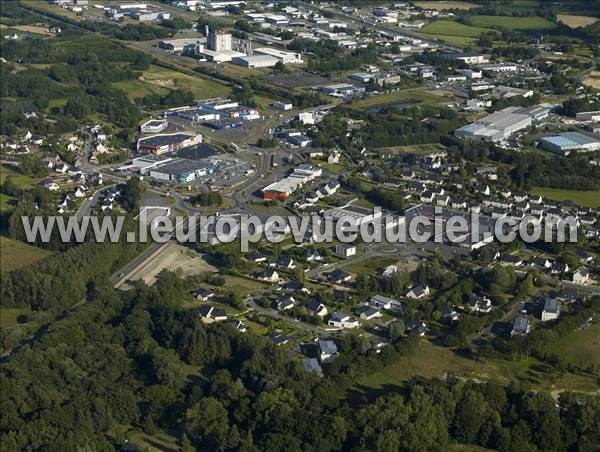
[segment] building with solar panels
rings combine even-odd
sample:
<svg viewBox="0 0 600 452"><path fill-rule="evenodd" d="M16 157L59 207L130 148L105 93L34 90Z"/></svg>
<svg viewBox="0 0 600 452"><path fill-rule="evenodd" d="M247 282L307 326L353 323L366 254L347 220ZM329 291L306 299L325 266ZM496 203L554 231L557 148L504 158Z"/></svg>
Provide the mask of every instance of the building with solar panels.
<svg viewBox="0 0 600 452"><path fill-rule="evenodd" d="M591 152L600 149L600 142L593 137L579 132L564 132L564 133L540 138L539 142L539 146L544 149L548 150L562 156L568 156L572 152Z"/></svg>

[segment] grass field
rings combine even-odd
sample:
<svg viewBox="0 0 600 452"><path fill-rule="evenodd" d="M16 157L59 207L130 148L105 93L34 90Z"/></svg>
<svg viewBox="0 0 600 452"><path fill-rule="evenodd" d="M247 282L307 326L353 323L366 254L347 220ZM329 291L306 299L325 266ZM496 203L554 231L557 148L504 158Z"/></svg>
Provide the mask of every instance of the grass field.
<svg viewBox="0 0 600 452"><path fill-rule="evenodd" d="M0 268L1 272L7 272L32 264L51 254L50 252L0 235Z"/></svg>
<svg viewBox="0 0 600 452"><path fill-rule="evenodd" d="M364 274L362 275L371 274L375 274L389 265L393 264L397 262L397 258L393 257L385 256L378 256L354 263L344 267L345 270L350 272Z"/></svg>
<svg viewBox="0 0 600 452"><path fill-rule="evenodd" d="M483 33L491 31L487 28L475 26L471 26L448 20L438 20L429 24L422 29L422 32L433 35L454 36L477 38ZM475 16L478 17L485 17L483 16Z"/></svg>
<svg viewBox="0 0 600 452"><path fill-rule="evenodd" d="M599 20L598 18L589 16L574 15L562 14L557 14L557 20L563 23L572 28L585 27L594 23Z"/></svg>
<svg viewBox="0 0 600 452"><path fill-rule="evenodd" d="M130 99L141 97L152 94L166 95L170 89L181 89L191 91L196 99L200 99L226 96L230 94L231 90L228 86L215 81L182 73L155 65L151 65L149 69L137 80L131 80L112 83L114 87L124 90Z"/></svg>
<svg viewBox="0 0 600 452"><path fill-rule="evenodd" d="M1 193L0 194L0 212L4 211L10 207L10 202L16 198L14 198L8 195Z"/></svg>
<svg viewBox="0 0 600 452"><path fill-rule="evenodd" d="M39 180L26 175L21 174L9 167L3 165L0 169L0 183L4 183L7 177L12 177L13 182L19 187L29 187L39 182Z"/></svg>
<svg viewBox="0 0 600 452"><path fill-rule="evenodd" d="M552 29L557 25L541 17L534 16L528 17L494 16L482 15L477 16L471 16L472 24L478 27L502 27L511 30L523 30L546 29Z"/></svg>
<svg viewBox="0 0 600 452"><path fill-rule="evenodd" d="M419 344L414 352L383 370L361 379L353 389L354 393L375 394L384 393L394 388L401 383L414 377L435 378L443 378L447 373L460 377L507 384L511 381L516 380L536 387L554 391L571 390L594 392L598 390L597 383L594 378L566 373L555 373L552 368L532 359L526 359L518 361L487 360L483 361L477 361L460 356L448 348L439 347L423 340Z"/></svg>
<svg viewBox="0 0 600 452"><path fill-rule="evenodd" d="M575 365L586 367L591 364L596 365L600 365L600 323L596 323L588 328L581 331L574 332L560 340L552 350L554 352L558 354L560 358Z"/></svg>
<svg viewBox="0 0 600 452"><path fill-rule="evenodd" d="M451 101L453 98L449 92L445 94L441 91L432 92L419 89L417 90L412 90L393 92L382 95L368 97L360 100L353 101L350 105L351 108L362 109L373 107L390 105L401 102L407 101L416 104L422 103L437 104L446 101Z"/></svg>
<svg viewBox="0 0 600 452"><path fill-rule="evenodd" d="M596 208L600 207L600 191L584 191L559 189L540 187L535 187L531 190L533 194L538 194L545 198L559 201L566 200L570 200L579 205L589 207Z"/></svg>
<svg viewBox="0 0 600 452"><path fill-rule="evenodd" d="M15 326L17 323L17 318L21 315L26 315L32 312L28 309L24 308L0 308L0 328L7 328Z"/></svg>
<svg viewBox="0 0 600 452"><path fill-rule="evenodd" d="M267 284L232 275L223 275L226 282L222 289L226 291L230 291L235 293L242 297L254 293L258 292L264 289L268 286Z"/></svg>
<svg viewBox="0 0 600 452"><path fill-rule="evenodd" d="M415 6L427 9L438 10L455 9L459 9L468 10L472 8L479 6L473 3L458 1L418 1L414 2Z"/></svg>

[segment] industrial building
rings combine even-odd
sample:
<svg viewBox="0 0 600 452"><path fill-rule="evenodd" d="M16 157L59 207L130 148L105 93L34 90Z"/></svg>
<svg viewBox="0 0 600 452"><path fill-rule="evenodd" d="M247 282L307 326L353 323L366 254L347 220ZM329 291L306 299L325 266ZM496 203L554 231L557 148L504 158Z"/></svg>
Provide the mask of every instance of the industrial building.
<svg viewBox="0 0 600 452"><path fill-rule="evenodd" d="M365 87L361 87L342 83L343 84L338 84L323 86L319 89L324 93L331 96L338 97L345 97L359 94L365 92Z"/></svg>
<svg viewBox="0 0 600 452"><path fill-rule="evenodd" d="M284 199L306 183L322 175L322 169L318 166L307 164L301 164L288 176L280 180L268 185L261 190L263 199L267 200Z"/></svg>
<svg viewBox="0 0 600 452"><path fill-rule="evenodd" d="M455 135L462 138L475 139L492 142L497 142L505 139L515 132L526 128L530 126L532 122L532 118L528 115L524 113L518 113L520 107L509 107L482 118L471 124L461 127L455 131Z"/></svg>
<svg viewBox="0 0 600 452"><path fill-rule="evenodd" d="M582 112L576 113L576 119L582 121L600 121L600 111L588 111L586 112Z"/></svg>
<svg viewBox="0 0 600 452"><path fill-rule="evenodd" d="M165 119L153 119L143 123L140 127L140 131L143 133L159 133L167 128L169 122Z"/></svg>
<svg viewBox="0 0 600 452"><path fill-rule="evenodd" d="M160 155L200 143L202 142L202 134L193 135L180 133L174 133L172 134L159 134L144 138L138 139L136 150L137 148L138 153L151 153L155 155Z"/></svg>
<svg viewBox="0 0 600 452"><path fill-rule="evenodd" d="M268 55L275 58L280 61L284 64L298 64L303 62L302 58L301 53L285 51L266 47L262 47L254 49L254 53L257 54Z"/></svg>
<svg viewBox="0 0 600 452"><path fill-rule="evenodd" d="M173 109L166 112L167 115L174 115L194 122L205 121L213 121L237 118L245 120L249 120L260 119L260 114L256 109L249 107L239 105L238 102L223 98L200 100L197 105L193 107L188 107Z"/></svg>
<svg viewBox="0 0 600 452"><path fill-rule="evenodd" d="M183 51L186 46L193 45L203 45L207 42L206 38L187 38L182 39L178 39L164 40L158 43L158 47L164 50L170 51L174 52Z"/></svg>
<svg viewBox="0 0 600 452"><path fill-rule="evenodd" d="M593 137L577 132L565 132L557 135L549 136L540 138L539 143L540 147L562 156L568 156L572 152L591 152L600 149L600 142Z"/></svg>
<svg viewBox="0 0 600 452"><path fill-rule="evenodd" d="M251 68L273 67L280 61L276 58L268 55L254 55L250 56L235 57L232 60L233 63L244 67Z"/></svg>

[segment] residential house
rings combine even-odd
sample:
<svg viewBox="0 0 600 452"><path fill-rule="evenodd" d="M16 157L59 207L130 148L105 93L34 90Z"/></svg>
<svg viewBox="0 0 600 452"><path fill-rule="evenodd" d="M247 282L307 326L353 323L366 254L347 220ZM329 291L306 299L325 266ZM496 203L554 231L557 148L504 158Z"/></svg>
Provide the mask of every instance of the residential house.
<svg viewBox="0 0 600 452"><path fill-rule="evenodd" d="M340 269L337 269L329 273L328 277L331 282L335 284L340 284L351 280L352 276L351 274L344 271Z"/></svg>
<svg viewBox="0 0 600 452"><path fill-rule="evenodd" d="M473 294L470 294L468 300L466 304L468 310L472 312L485 313L490 313L492 306L491 300L489 298Z"/></svg>
<svg viewBox="0 0 600 452"><path fill-rule="evenodd" d="M427 332L427 327L425 323L424 322L420 322L413 319L406 319L405 323L406 331L412 334L415 334L419 336L425 336Z"/></svg>
<svg viewBox="0 0 600 452"><path fill-rule="evenodd" d="M328 325L331 326L343 329L351 329L359 327L360 324L358 320L355 319L350 316L340 312L336 312L331 315L328 321Z"/></svg>
<svg viewBox="0 0 600 452"><path fill-rule="evenodd" d="M324 376L323 375L323 370L318 361L316 358L311 358L305 357L302 362L304 370L308 373L314 373L320 377Z"/></svg>
<svg viewBox="0 0 600 452"><path fill-rule="evenodd" d="M275 282L279 280L279 275L276 270L270 268L265 270L258 275L258 279L265 281L271 282Z"/></svg>
<svg viewBox="0 0 600 452"><path fill-rule="evenodd" d="M250 253L245 256L247 260L250 260L259 263L264 262L267 260L266 256L265 256L257 251L255 251Z"/></svg>
<svg viewBox="0 0 600 452"><path fill-rule="evenodd" d="M236 319L229 322L228 323L234 328L241 333L245 333L247 330L247 329L244 323L240 320L239 320Z"/></svg>
<svg viewBox="0 0 600 452"><path fill-rule="evenodd" d="M335 343L331 340L318 340L317 344L318 354L318 358L321 363L330 363L334 361L337 357L339 355L337 347Z"/></svg>
<svg viewBox="0 0 600 452"><path fill-rule="evenodd" d="M290 309L292 309L295 305L295 301L294 297L290 294L283 294L278 297L276 301L276 305L278 310L283 311Z"/></svg>
<svg viewBox="0 0 600 452"><path fill-rule="evenodd" d="M194 310L201 316L203 322L208 323L223 321L227 320L227 315L224 309L220 308L210 305L202 305Z"/></svg>
<svg viewBox="0 0 600 452"><path fill-rule="evenodd" d="M52 191L56 191L60 189L59 185L51 180L46 180L42 182L42 187L46 189Z"/></svg>
<svg viewBox="0 0 600 452"><path fill-rule="evenodd" d="M285 336L281 331L274 331L269 334L269 337L274 344L278 346L284 345L288 343L289 341L289 337Z"/></svg>
<svg viewBox="0 0 600 452"><path fill-rule="evenodd" d="M560 306L559 301L555 298L549 298L545 300L543 309L541 313L541 320L542 322L558 319L560 312Z"/></svg>
<svg viewBox="0 0 600 452"><path fill-rule="evenodd" d="M451 307L443 306L445 307L440 308L439 311L441 315L442 320L448 321L451 322L458 321L459 319L459 315L455 309Z"/></svg>
<svg viewBox="0 0 600 452"><path fill-rule="evenodd" d="M310 303L308 307L308 311L312 314L318 317L323 317L327 315L328 311L325 305L314 298Z"/></svg>
<svg viewBox="0 0 600 452"><path fill-rule="evenodd" d="M394 309L402 312L403 308L402 303L394 299L380 295L375 295L369 298L369 305L370 305L379 309L384 309L389 310Z"/></svg>
<svg viewBox="0 0 600 452"><path fill-rule="evenodd" d="M511 332L511 336L520 336L529 334L531 328L530 323L527 317L523 316L519 316L514 319L512 328Z"/></svg>
<svg viewBox="0 0 600 452"><path fill-rule="evenodd" d="M356 246L352 244L344 243L342 243L335 246L335 253L336 255L341 257L346 258L350 257L356 254Z"/></svg>
<svg viewBox="0 0 600 452"><path fill-rule="evenodd" d="M360 318L364 320L372 320L374 319L382 316L382 314L379 310L367 305L361 307L357 310L357 314L358 312Z"/></svg>
<svg viewBox="0 0 600 452"><path fill-rule="evenodd" d="M547 259L539 257L533 257L529 262L529 266L542 270L546 270L552 267L552 262Z"/></svg>
<svg viewBox="0 0 600 452"><path fill-rule="evenodd" d="M205 302L212 300L215 296L215 294L212 290L204 288L200 288L195 291L194 292L194 296L199 300Z"/></svg>
<svg viewBox="0 0 600 452"><path fill-rule="evenodd" d="M576 284L585 284L588 282L589 278L589 272L586 268L581 268L579 269L573 273L571 281Z"/></svg>
<svg viewBox="0 0 600 452"><path fill-rule="evenodd" d="M502 255L499 260L500 264L504 266L511 266L515 267L519 266L523 264L523 262L522 258L518 257L518 256L506 254L507 255Z"/></svg>
<svg viewBox="0 0 600 452"><path fill-rule="evenodd" d="M279 267L286 269L292 269L296 268L294 261L291 257L283 256L277 260L276 265Z"/></svg>
<svg viewBox="0 0 600 452"><path fill-rule="evenodd" d="M414 299L420 299L425 297L429 295L430 294L430 290L428 286L418 285L409 290L405 295L406 297Z"/></svg>
<svg viewBox="0 0 600 452"><path fill-rule="evenodd" d="M317 250L311 249L307 249L305 252L303 257L305 262L310 262L308 263L316 262L320 262L324 259L322 257Z"/></svg>

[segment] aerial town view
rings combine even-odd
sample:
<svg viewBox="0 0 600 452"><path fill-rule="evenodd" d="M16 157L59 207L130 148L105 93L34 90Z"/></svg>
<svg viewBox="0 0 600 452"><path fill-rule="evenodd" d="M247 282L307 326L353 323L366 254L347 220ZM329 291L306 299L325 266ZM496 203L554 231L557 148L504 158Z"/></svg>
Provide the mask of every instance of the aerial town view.
<svg viewBox="0 0 600 452"><path fill-rule="evenodd" d="M338 1L250 0L0 0L0 450L4 451L311 451L600 452L600 0Z"/></svg>

